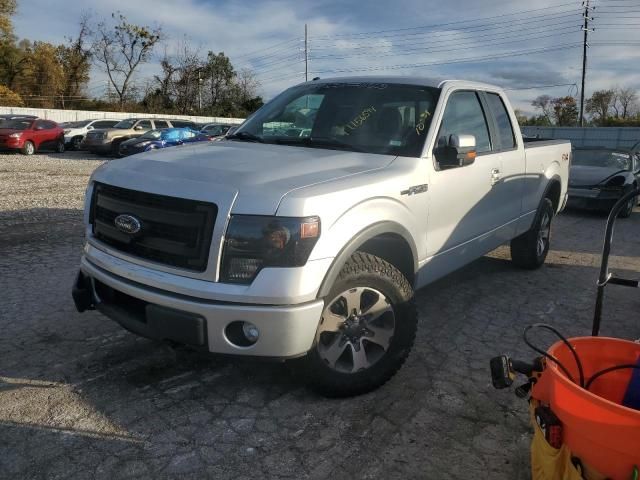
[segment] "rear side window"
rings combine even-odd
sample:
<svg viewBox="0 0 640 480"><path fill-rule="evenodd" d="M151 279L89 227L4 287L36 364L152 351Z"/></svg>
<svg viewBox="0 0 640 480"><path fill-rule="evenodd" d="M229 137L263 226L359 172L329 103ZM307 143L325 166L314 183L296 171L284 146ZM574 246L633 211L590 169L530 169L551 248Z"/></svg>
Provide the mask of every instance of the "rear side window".
<svg viewBox="0 0 640 480"><path fill-rule="evenodd" d="M119 122L115 121L99 121L93 123L92 126L97 129L100 128L110 128L112 127L117 123Z"/></svg>
<svg viewBox="0 0 640 480"><path fill-rule="evenodd" d="M168 128L169 126L167 122L162 120L154 120L155 128L157 129Z"/></svg>
<svg viewBox="0 0 640 480"><path fill-rule="evenodd" d="M137 127L141 127L145 129L152 129L152 126L150 121L148 120L141 120L143 121L139 121L136 125Z"/></svg>
<svg viewBox="0 0 640 480"><path fill-rule="evenodd" d="M451 134L464 135L474 135L476 142L476 149L477 153L488 152L492 150L490 138L486 118L478 97L476 93L472 91L457 91L450 95L444 112L438 136L438 145L446 144Z"/></svg>
<svg viewBox="0 0 640 480"><path fill-rule="evenodd" d="M179 128L183 128L187 127L189 128L193 126L193 122L181 120L171 120L173 127Z"/></svg>
<svg viewBox="0 0 640 480"><path fill-rule="evenodd" d="M491 111L496 122L499 146L500 149L510 149L516 147L516 141L511 122L504 103L498 94L491 93L487 93L487 100Z"/></svg>

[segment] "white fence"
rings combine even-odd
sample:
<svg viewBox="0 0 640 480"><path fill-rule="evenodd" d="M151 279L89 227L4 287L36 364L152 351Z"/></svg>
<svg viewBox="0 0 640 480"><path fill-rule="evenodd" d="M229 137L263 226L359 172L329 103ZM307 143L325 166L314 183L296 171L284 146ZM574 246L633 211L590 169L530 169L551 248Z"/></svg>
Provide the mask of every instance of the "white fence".
<svg viewBox="0 0 640 480"><path fill-rule="evenodd" d="M640 127L551 127L525 126L521 128L524 134L544 138L561 139L570 140L574 147L583 147L600 146L600 147L629 149L640 141Z"/></svg>
<svg viewBox="0 0 640 480"><path fill-rule="evenodd" d="M197 123L223 123L238 124L242 123L245 119L234 118L176 115L133 113L72 110L29 108L0 106L0 114L33 115L58 122L62 122L77 121L89 119L115 119L138 118L142 117L147 118L161 118L190 120Z"/></svg>

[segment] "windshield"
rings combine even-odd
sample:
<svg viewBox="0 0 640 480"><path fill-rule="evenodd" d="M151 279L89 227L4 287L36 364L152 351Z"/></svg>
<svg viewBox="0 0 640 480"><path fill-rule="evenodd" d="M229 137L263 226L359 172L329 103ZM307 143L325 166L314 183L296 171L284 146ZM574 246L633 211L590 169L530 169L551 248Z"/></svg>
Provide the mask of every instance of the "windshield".
<svg viewBox="0 0 640 480"><path fill-rule="evenodd" d="M67 122L62 125L66 128L82 128L88 125L92 120L85 120L87 121Z"/></svg>
<svg viewBox="0 0 640 480"><path fill-rule="evenodd" d="M204 127L203 131L208 134L213 135L221 135L225 133L229 128L229 126L221 125L208 125Z"/></svg>
<svg viewBox="0 0 640 480"><path fill-rule="evenodd" d="M572 158L572 164L575 165L613 168L621 170L631 170L631 162L630 155L626 153L604 150L574 150Z"/></svg>
<svg viewBox="0 0 640 480"><path fill-rule="evenodd" d="M114 125L114 128L123 129L131 129L135 123L137 121L134 119L127 119L121 121Z"/></svg>
<svg viewBox="0 0 640 480"><path fill-rule="evenodd" d="M307 83L287 90L259 110L230 137L239 140L253 141L310 147L351 150L371 153L418 157L421 153L440 90L425 86L378 83Z"/></svg>
<svg viewBox="0 0 640 480"><path fill-rule="evenodd" d="M23 119L15 119L13 120L9 120L2 123L2 128L9 129L21 130L25 130L29 129L33 122L33 120Z"/></svg>
<svg viewBox="0 0 640 480"><path fill-rule="evenodd" d="M162 130L150 130L138 138L143 139L148 139L153 140L161 138L162 132Z"/></svg>

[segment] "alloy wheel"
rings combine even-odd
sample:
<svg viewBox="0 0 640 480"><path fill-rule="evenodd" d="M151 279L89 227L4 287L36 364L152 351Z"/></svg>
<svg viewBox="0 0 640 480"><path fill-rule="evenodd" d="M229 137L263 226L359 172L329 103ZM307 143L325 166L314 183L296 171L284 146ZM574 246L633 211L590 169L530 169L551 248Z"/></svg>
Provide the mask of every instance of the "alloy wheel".
<svg viewBox="0 0 640 480"><path fill-rule="evenodd" d="M320 356L327 366L342 373L355 373L369 368L382 358L389 348L395 332L396 320L394 308L387 297L378 290L367 287L356 287L341 293L328 303L323 312L317 335L317 349Z"/></svg>
<svg viewBox="0 0 640 480"><path fill-rule="evenodd" d="M543 255L549 243L550 231L551 223L551 219L548 213L549 212L545 212L541 220L540 227L538 232L538 236L536 250L538 257Z"/></svg>

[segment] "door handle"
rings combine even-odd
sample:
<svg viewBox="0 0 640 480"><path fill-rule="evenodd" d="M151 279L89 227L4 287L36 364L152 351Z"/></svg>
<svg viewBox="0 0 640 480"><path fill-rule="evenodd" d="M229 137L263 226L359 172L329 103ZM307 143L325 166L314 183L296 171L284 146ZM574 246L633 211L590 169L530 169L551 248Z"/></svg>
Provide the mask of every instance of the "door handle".
<svg viewBox="0 0 640 480"><path fill-rule="evenodd" d="M500 170L497 168L493 168L491 171L491 185L493 186L500 182L501 177Z"/></svg>

